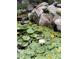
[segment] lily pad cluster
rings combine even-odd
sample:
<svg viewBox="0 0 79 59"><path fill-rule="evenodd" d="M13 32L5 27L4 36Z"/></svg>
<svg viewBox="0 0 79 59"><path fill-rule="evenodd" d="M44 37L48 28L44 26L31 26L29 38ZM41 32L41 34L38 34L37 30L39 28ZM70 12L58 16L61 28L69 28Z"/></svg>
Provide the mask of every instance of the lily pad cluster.
<svg viewBox="0 0 79 59"><path fill-rule="evenodd" d="M55 31L45 26L38 26L38 25L33 23L29 21L28 24L20 25L22 24L18 22L17 25L17 59L61 59L61 33L59 32L53 32Z"/></svg>

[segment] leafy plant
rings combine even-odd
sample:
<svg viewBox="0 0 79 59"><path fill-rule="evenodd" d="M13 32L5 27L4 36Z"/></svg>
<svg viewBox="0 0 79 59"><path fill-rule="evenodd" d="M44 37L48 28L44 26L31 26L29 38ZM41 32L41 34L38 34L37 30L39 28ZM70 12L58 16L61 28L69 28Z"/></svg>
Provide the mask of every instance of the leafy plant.
<svg viewBox="0 0 79 59"><path fill-rule="evenodd" d="M61 53L61 33L59 32L55 32L51 29L45 26L39 26L30 22L28 23L30 24L26 24L22 25L19 23L19 30L23 30L18 32L20 33L24 33L23 34L19 34L18 39L17 37L17 41L18 43L16 44L19 44L24 47L25 47L25 49L21 49L17 48L21 51L18 52L18 54L17 58L20 59L61 59L60 55ZM40 44L39 41L40 39L44 39L45 40L45 44Z"/></svg>

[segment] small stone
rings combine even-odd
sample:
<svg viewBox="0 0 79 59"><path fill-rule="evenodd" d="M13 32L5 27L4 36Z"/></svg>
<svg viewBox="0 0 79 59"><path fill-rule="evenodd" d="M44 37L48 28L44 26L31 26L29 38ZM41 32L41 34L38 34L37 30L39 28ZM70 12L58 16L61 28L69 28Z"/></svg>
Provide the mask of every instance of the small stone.
<svg viewBox="0 0 79 59"><path fill-rule="evenodd" d="M40 39L39 42L41 44L45 43L45 40L44 39Z"/></svg>

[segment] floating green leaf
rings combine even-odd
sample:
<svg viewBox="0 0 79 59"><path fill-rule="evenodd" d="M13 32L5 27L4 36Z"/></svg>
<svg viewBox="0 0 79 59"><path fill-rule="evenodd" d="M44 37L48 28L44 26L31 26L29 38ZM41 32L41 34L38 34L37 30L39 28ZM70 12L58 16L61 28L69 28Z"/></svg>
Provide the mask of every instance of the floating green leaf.
<svg viewBox="0 0 79 59"><path fill-rule="evenodd" d="M27 41L31 38L28 36L24 36L22 37L24 41Z"/></svg>
<svg viewBox="0 0 79 59"><path fill-rule="evenodd" d="M40 46L36 49L36 53L44 53L45 52L45 48L41 46Z"/></svg>
<svg viewBox="0 0 79 59"><path fill-rule="evenodd" d="M30 29L27 29L27 33L30 34L34 33L34 30L32 28L28 28Z"/></svg>

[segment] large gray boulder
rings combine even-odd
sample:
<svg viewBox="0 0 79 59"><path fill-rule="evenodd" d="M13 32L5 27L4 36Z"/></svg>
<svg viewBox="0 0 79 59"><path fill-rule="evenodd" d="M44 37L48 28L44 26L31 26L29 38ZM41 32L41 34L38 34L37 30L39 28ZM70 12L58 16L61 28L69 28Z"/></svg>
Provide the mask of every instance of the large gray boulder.
<svg viewBox="0 0 79 59"><path fill-rule="evenodd" d="M61 8L58 8L53 5L54 4L48 5L48 3L44 2L40 4L35 8L33 9L31 13L28 14L28 17L32 19L31 20L35 21L35 23L37 23L39 25L43 25L51 27L55 25L52 24L54 24L58 27L56 27L60 32L61 30L61 16L56 13L61 13ZM50 11L45 13L44 11L47 11L45 10Z"/></svg>

